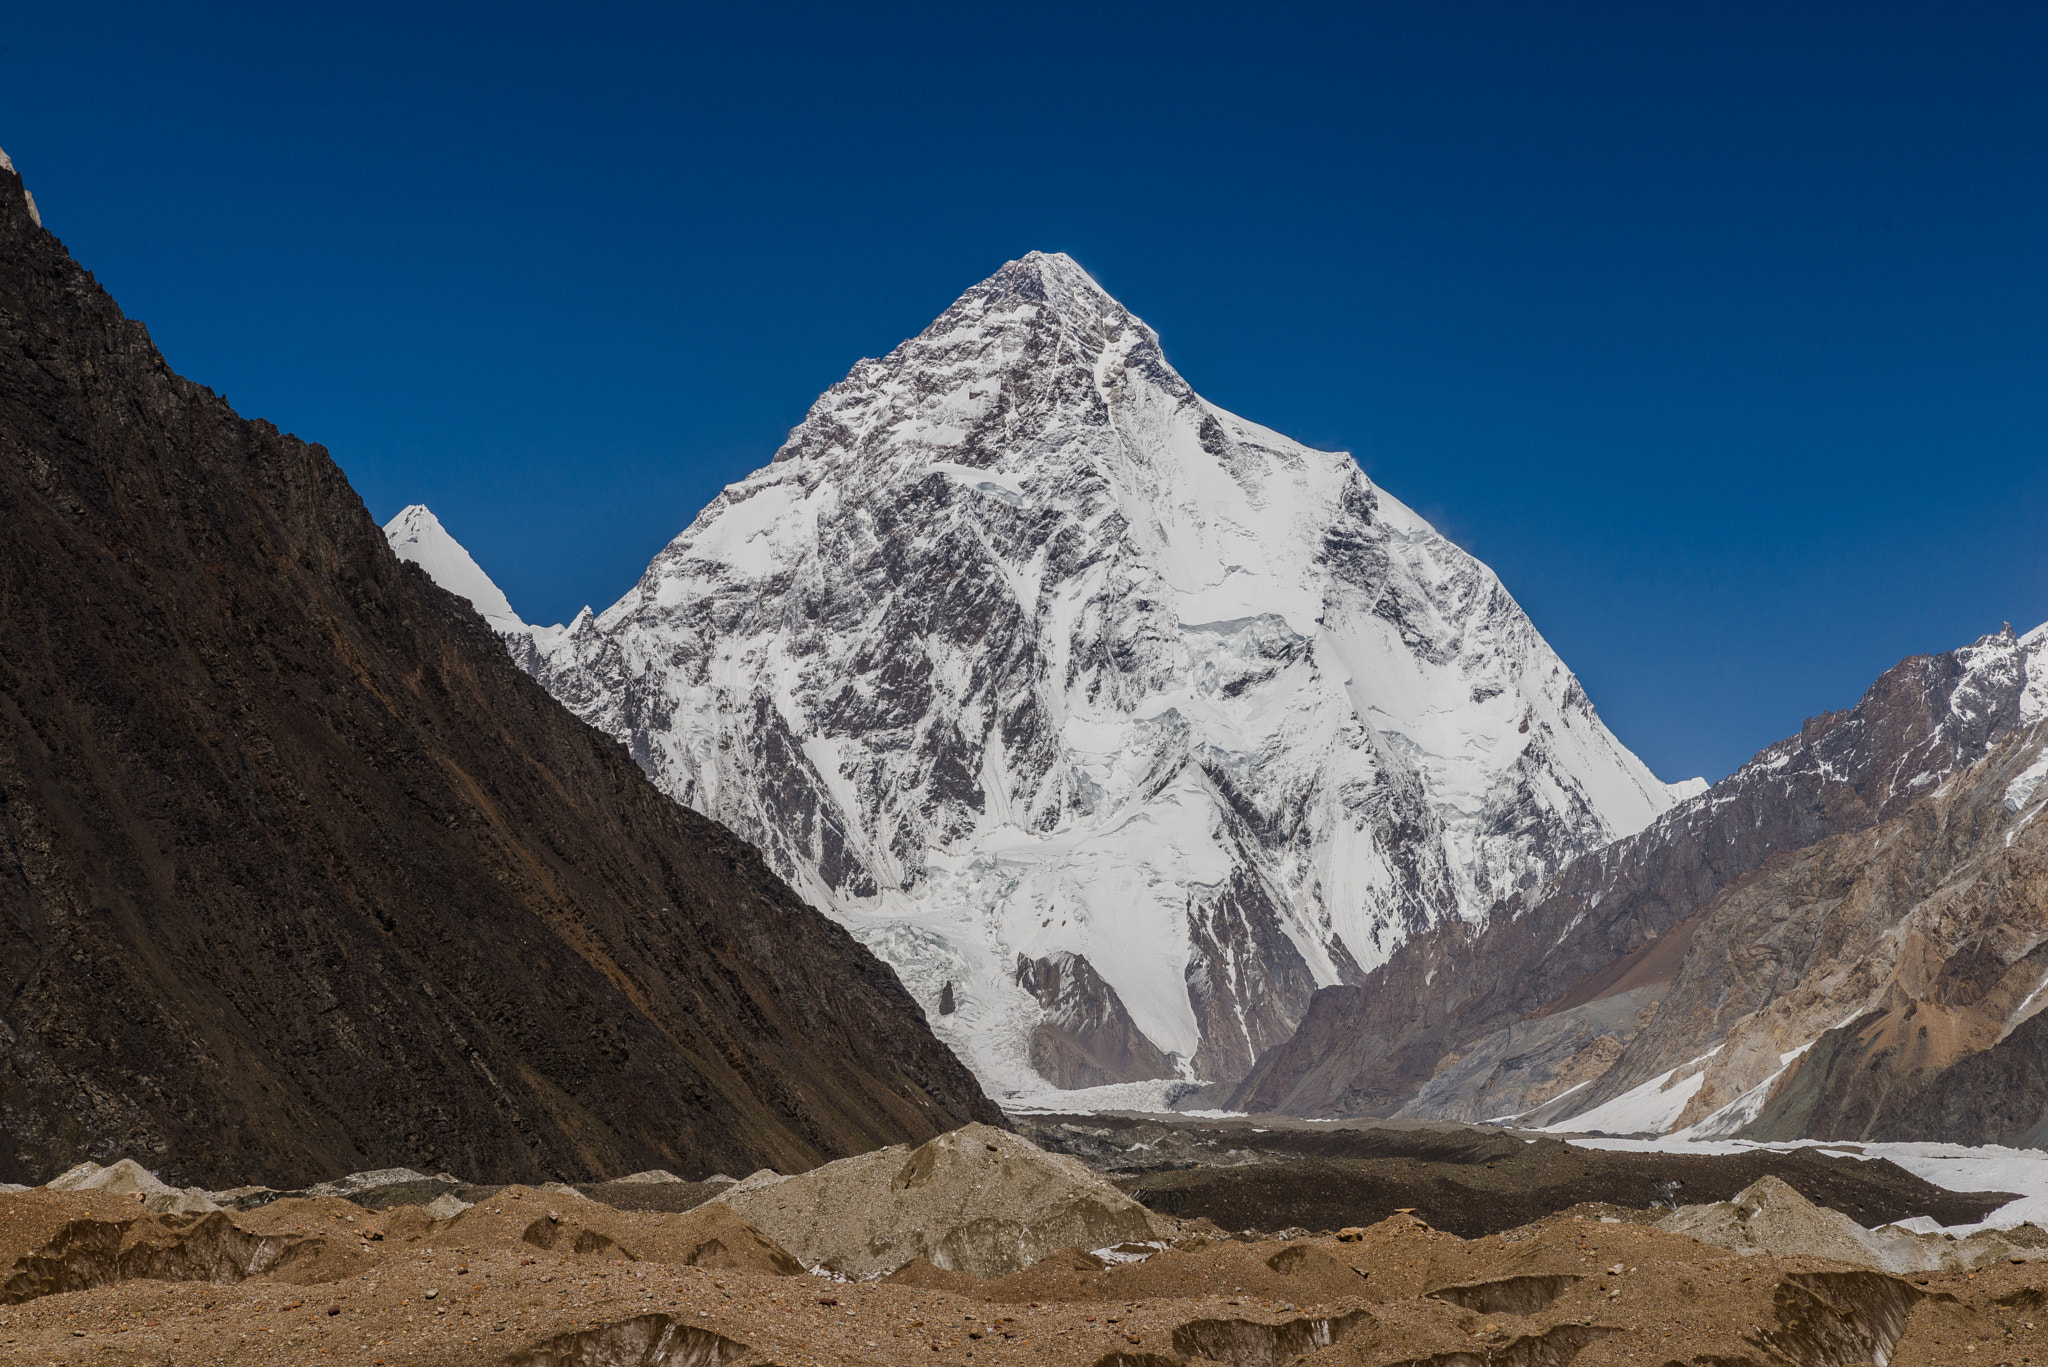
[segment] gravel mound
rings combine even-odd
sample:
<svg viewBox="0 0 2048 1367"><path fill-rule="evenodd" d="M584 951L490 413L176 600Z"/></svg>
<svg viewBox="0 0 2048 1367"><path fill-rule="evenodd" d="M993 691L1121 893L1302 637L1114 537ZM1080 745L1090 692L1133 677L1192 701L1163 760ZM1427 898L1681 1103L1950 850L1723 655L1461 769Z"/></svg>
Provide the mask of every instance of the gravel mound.
<svg viewBox="0 0 2048 1367"><path fill-rule="evenodd" d="M2037 1257L2041 1232L2028 1225L2014 1231L1981 1231L1959 1241L1948 1234L1890 1224L1874 1231L1835 1211L1814 1205L1783 1181L1766 1175L1728 1201L1683 1207L1655 1224L1659 1230L1682 1234L1746 1255L1815 1256L1898 1274L1941 1271L1966 1271L2004 1259Z"/></svg>
<svg viewBox="0 0 2048 1367"><path fill-rule="evenodd" d="M309 1197L330 1196L349 1198L374 1190L405 1184L438 1181L456 1185L461 1180L445 1173L435 1177L407 1168L388 1168L354 1173L342 1178L316 1184L305 1189L302 1194Z"/></svg>
<svg viewBox="0 0 2048 1367"><path fill-rule="evenodd" d="M914 1148L897 1146L829 1164L794 1177L759 1172L712 1199L730 1207L809 1265L858 1278L885 1276L921 1256L937 1269L993 1278L1025 1268L1061 1248L1092 1248L1171 1237L1172 1222L1157 1218L1073 1158L1046 1153L1012 1133L975 1123Z"/></svg>
<svg viewBox="0 0 2048 1367"><path fill-rule="evenodd" d="M104 1192L116 1195L136 1195L147 1210L159 1214L204 1214L220 1209L205 1190L195 1187L181 1189L170 1187L131 1159L124 1158L105 1168L88 1161L76 1165L45 1185L46 1190L62 1192Z"/></svg>

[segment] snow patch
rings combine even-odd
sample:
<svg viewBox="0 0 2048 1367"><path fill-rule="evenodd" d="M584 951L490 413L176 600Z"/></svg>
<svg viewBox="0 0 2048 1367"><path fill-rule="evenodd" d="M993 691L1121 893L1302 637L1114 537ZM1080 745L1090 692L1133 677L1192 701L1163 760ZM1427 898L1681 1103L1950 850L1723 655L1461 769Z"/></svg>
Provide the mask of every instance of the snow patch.
<svg viewBox="0 0 2048 1367"><path fill-rule="evenodd" d="M2040 787L2044 778L2048 778L2048 748L2044 748L2029 767L2013 779L2007 787L2003 796L2002 805L2008 813L2016 814L2026 806Z"/></svg>
<svg viewBox="0 0 2048 1367"><path fill-rule="evenodd" d="M1598 1132L1627 1135L1666 1132L1705 1082L1703 1065L1718 1049L1657 1076L1587 1112L1543 1129L1550 1133L1566 1134ZM1689 1075L1679 1079L1678 1074L1691 1070Z"/></svg>

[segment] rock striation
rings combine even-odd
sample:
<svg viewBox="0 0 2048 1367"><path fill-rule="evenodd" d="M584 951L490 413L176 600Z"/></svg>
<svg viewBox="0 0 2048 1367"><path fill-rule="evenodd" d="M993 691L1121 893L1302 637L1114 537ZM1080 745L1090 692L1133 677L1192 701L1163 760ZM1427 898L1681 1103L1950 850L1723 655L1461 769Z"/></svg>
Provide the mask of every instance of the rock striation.
<svg viewBox="0 0 2048 1367"><path fill-rule="evenodd" d="M767 466L723 491L607 612L506 636L515 656L573 711L618 738L664 790L759 844L773 866L889 963L987 1085L1002 1095L1164 1077L1233 1081L1291 1033L1317 987L1356 982L1409 937L1474 915L1668 810L1675 795L1607 732L1581 687L1491 572L1366 478L1348 454L1313 450L1207 403L1166 361L1157 336L1064 255L1032 253L972 288L921 334L827 390ZM1019 962L1068 964L1090 1004L1030 986Z"/></svg>
<svg viewBox="0 0 2048 1367"><path fill-rule="evenodd" d="M147 336L35 221L13 172L0 171L0 735L0 1179L43 1180L82 1160L128 1152L180 1184L252 1180L289 1188L322 1173L400 1165L533 1181L567 1172L798 1167L1000 1116L886 967L793 893L741 838L659 793L615 742L572 717L512 663L483 620L394 553L326 451L234 413L218 395L172 373Z"/></svg>

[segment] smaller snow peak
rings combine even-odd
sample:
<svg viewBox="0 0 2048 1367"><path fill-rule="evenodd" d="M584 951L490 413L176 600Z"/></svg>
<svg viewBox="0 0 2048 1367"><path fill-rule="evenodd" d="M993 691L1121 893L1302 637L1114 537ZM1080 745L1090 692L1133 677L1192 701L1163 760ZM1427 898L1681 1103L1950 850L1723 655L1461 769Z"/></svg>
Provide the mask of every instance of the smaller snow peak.
<svg viewBox="0 0 2048 1367"><path fill-rule="evenodd" d="M11 173L15 173L15 168L11 160L5 152L4 149L0 149L0 170L4 170Z"/></svg>
<svg viewBox="0 0 2048 1367"><path fill-rule="evenodd" d="M1665 784L1675 801L1683 802L1706 793L1711 785L1701 776Z"/></svg>
<svg viewBox="0 0 2048 1367"><path fill-rule="evenodd" d="M423 535L445 534L445 530L437 518L425 504L405 506L385 527L387 537L402 535L416 541Z"/></svg>
<svg viewBox="0 0 2048 1367"><path fill-rule="evenodd" d="M419 565L438 586L466 600L498 632L523 631L526 627L497 586L425 505L409 505L384 526L385 537L399 558Z"/></svg>

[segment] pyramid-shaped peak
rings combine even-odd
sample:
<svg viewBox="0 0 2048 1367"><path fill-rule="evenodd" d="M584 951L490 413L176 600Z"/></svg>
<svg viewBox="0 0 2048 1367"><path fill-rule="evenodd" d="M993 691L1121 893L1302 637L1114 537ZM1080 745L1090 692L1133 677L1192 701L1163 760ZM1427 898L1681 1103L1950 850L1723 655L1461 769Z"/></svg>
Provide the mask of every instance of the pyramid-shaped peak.
<svg viewBox="0 0 2048 1367"><path fill-rule="evenodd" d="M1019 259L1010 261L969 294L985 296L992 301L1006 299L1044 303L1063 315L1077 311L1094 317L1107 313L1128 313L1079 263L1065 253L1032 251Z"/></svg>
<svg viewBox="0 0 2048 1367"><path fill-rule="evenodd" d="M396 534L416 535L445 531L439 520L425 504L406 505L386 526L387 535Z"/></svg>
<svg viewBox="0 0 2048 1367"><path fill-rule="evenodd" d="M1004 271L1014 270L1041 279L1084 288L1097 293L1104 293L1098 283L1068 254L1061 252L1043 252L1033 250L1014 262L1005 263Z"/></svg>
<svg viewBox="0 0 2048 1367"><path fill-rule="evenodd" d="M469 600L476 611L498 631L524 630L524 625L501 590L425 504L405 506L384 528L387 540L399 558L419 565L439 586Z"/></svg>

